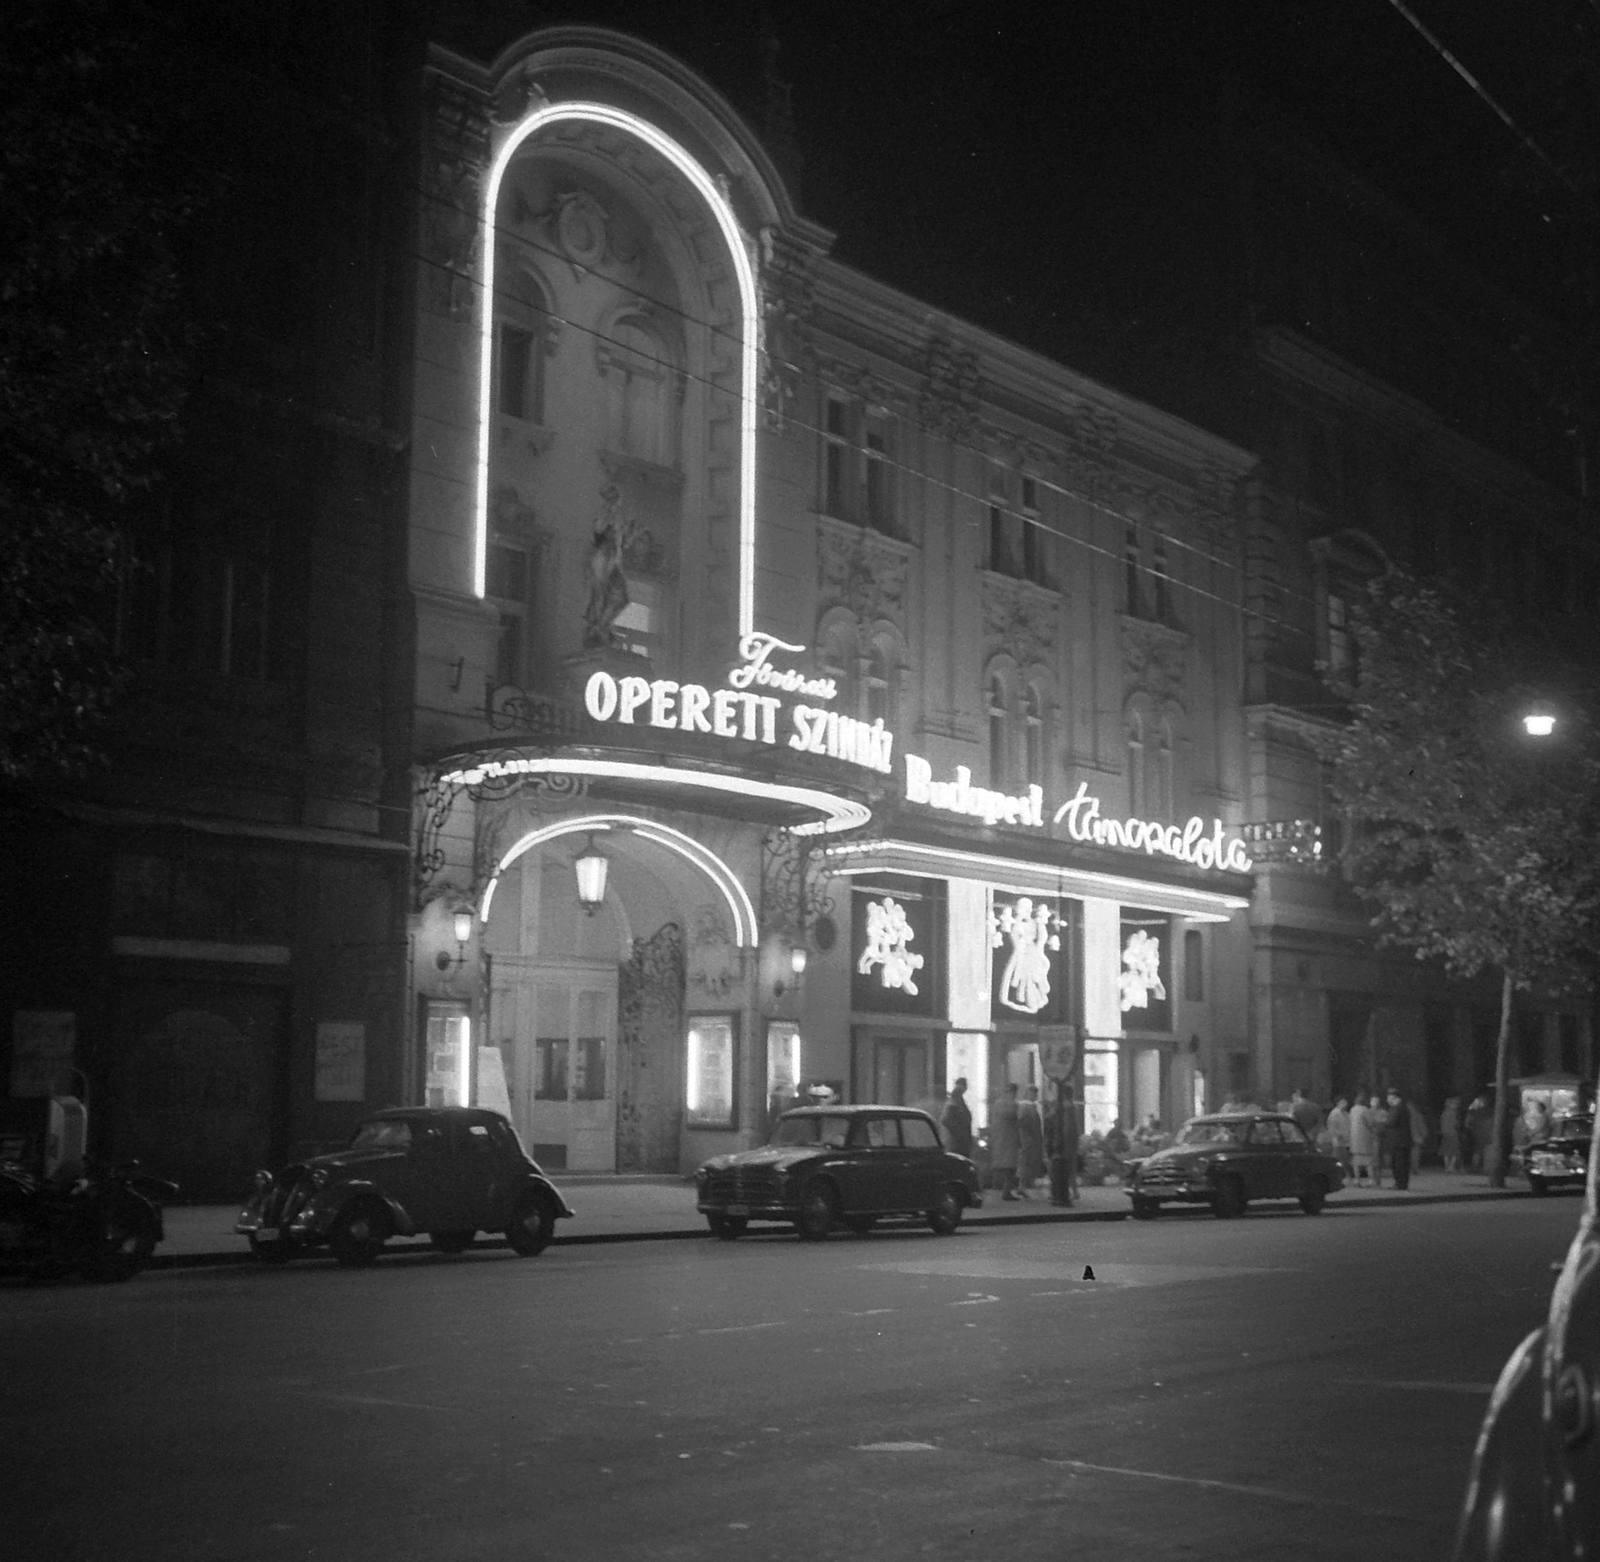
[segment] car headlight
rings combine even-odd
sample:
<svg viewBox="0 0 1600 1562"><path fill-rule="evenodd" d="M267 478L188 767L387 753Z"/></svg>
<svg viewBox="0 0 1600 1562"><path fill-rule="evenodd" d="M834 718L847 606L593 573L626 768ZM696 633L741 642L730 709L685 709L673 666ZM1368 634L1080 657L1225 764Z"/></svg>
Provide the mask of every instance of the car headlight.
<svg viewBox="0 0 1600 1562"><path fill-rule="evenodd" d="M308 1180L314 1189L320 1190L326 1187L330 1179L329 1171L325 1168L319 1167L311 1170Z"/></svg>
<svg viewBox="0 0 1600 1562"><path fill-rule="evenodd" d="M252 1181L253 1187L256 1193L263 1193L273 1186L274 1179L272 1173L266 1170L257 1170L254 1175Z"/></svg>

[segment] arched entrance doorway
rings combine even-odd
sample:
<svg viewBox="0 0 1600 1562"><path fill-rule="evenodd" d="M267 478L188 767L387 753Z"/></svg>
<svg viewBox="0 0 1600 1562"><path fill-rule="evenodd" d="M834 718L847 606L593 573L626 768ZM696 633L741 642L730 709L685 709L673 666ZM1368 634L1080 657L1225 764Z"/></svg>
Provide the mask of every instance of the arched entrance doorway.
<svg viewBox="0 0 1600 1562"><path fill-rule="evenodd" d="M572 817L526 832L501 859L479 908L487 958L487 1027L480 1061L477 1100L506 1109L534 1156L549 1168L576 1171L678 1171L684 1110L683 1046L687 932L701 945L721 937L736 970L739 950L754 942L754 911L741 883L716 853L682 832L644 817L607 814ZM578 903L574 863L592 844L608 862L603 902L587 912Z"/></svg>

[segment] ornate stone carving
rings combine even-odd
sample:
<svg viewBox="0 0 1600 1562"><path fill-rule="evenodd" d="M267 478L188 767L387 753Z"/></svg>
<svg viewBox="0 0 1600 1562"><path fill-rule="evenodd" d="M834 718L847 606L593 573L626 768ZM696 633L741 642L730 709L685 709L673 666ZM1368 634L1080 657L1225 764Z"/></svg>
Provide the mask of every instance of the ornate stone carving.
<svg viewBox="0 0 1600 1562"><path fill-rule="evenodd" d="M691 989L718 1000L724 999L738 985L742 974L740 954L717 907L707 901L697 907L691 927L688 957L688 984Z"/></svg>
<svg viewBox="0 0 1600 1562"><path fill-rule="evenodd" d="M881 376L857 363L820 354L816 360L816 373L826 382L870 405L879 406L903 416L910 407L908 396Z"/></svg>
<svg viewBox="0 0 1600 1562"><path fill-rule="evenodd" d="M465 88L442 77L434 77L431 121L423 171L422 251L430 266L428 302L436 312L459 318L470 312L475 298L473 280L481 259L481 180L488 154L488 128L482 102Z"/></svg>
<svg viewBox="0 0 1600 1562"><path fill-rule="evenodd" d="M904 631L908 561L906 552L862 528L823 521L818 526L818 579L820 607L848 606L863 625L885 618Z"/></svg>
<svg viewBox="0 0 1600 1562"><path fill-rule="evenodd" d="M979 422L978 429L981 439L995 459L1003 464L1027 466L1037 470L1048 469L1056 460L1056 453L1041 443L1015 431L987 422Z"/></svg>
<svg viewBox="0 0 1600 1562"><path fill-rule="evenodd" d="M1190 637L1187 633L1153 621L1124 616L1120 621L1126 692L1145 692L1155 700L1186 707L1186 675Z"/></svg>
<svg viewBox="0 0 1600 1562"><path fill-rule="evenodd" d="M815 291L810 254L770 226L761 231L762 273L761 411L765 428L781 434L789 431L801 381L813 365L811 330L815 309Z"/></svg>
<svg viewBox="0 0 1600 1562"><path fill-rule="evenodd" d="M1021 668L1040 662L1053 663L1057 637L1058 598L1053 593L1025 582L987 573L981 574L984 628L990 654L1003 651Z"/></svg>
<svg viewBox="0 0 1600 1562"><path fill-rule="evenodd" d="M970 441L976 432L982 382L978 358L974 352L957 344L945 333L935 330L923 348L921 358L923 380L918 399L918 416L928 431L947 439Z"/></svg>

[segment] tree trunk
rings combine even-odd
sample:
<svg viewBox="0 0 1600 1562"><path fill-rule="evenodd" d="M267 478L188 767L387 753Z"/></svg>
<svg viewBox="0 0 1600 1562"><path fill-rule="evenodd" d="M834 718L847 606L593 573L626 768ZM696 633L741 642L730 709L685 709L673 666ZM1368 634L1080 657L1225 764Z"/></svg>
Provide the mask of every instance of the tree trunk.
<svg viewBox="0 0 1600 1562"><path fill-rule="evenodd" d="M1486 1168L1491 1186L1502 1189L1505 1185L1509 1135L1509 1051L1513 990L1513 978L1510 969L1503 972L1500 1021L1496 1058L1496 1092L1493 1113L1491 1142L1486 1158Z"/></svg>

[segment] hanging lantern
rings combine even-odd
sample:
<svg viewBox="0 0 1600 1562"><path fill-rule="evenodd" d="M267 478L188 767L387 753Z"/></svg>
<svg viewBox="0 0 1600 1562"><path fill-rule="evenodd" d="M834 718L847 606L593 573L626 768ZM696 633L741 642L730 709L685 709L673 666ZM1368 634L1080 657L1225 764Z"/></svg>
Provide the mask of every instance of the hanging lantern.
<svg viewBox="0 0 1600 1562"><path fill-rule="evenodd" d="M591 834L583 854L577 858L574 864L579 902L585 913L592 916L604 901L607 881L608 859L597 850Z"/></svg>

